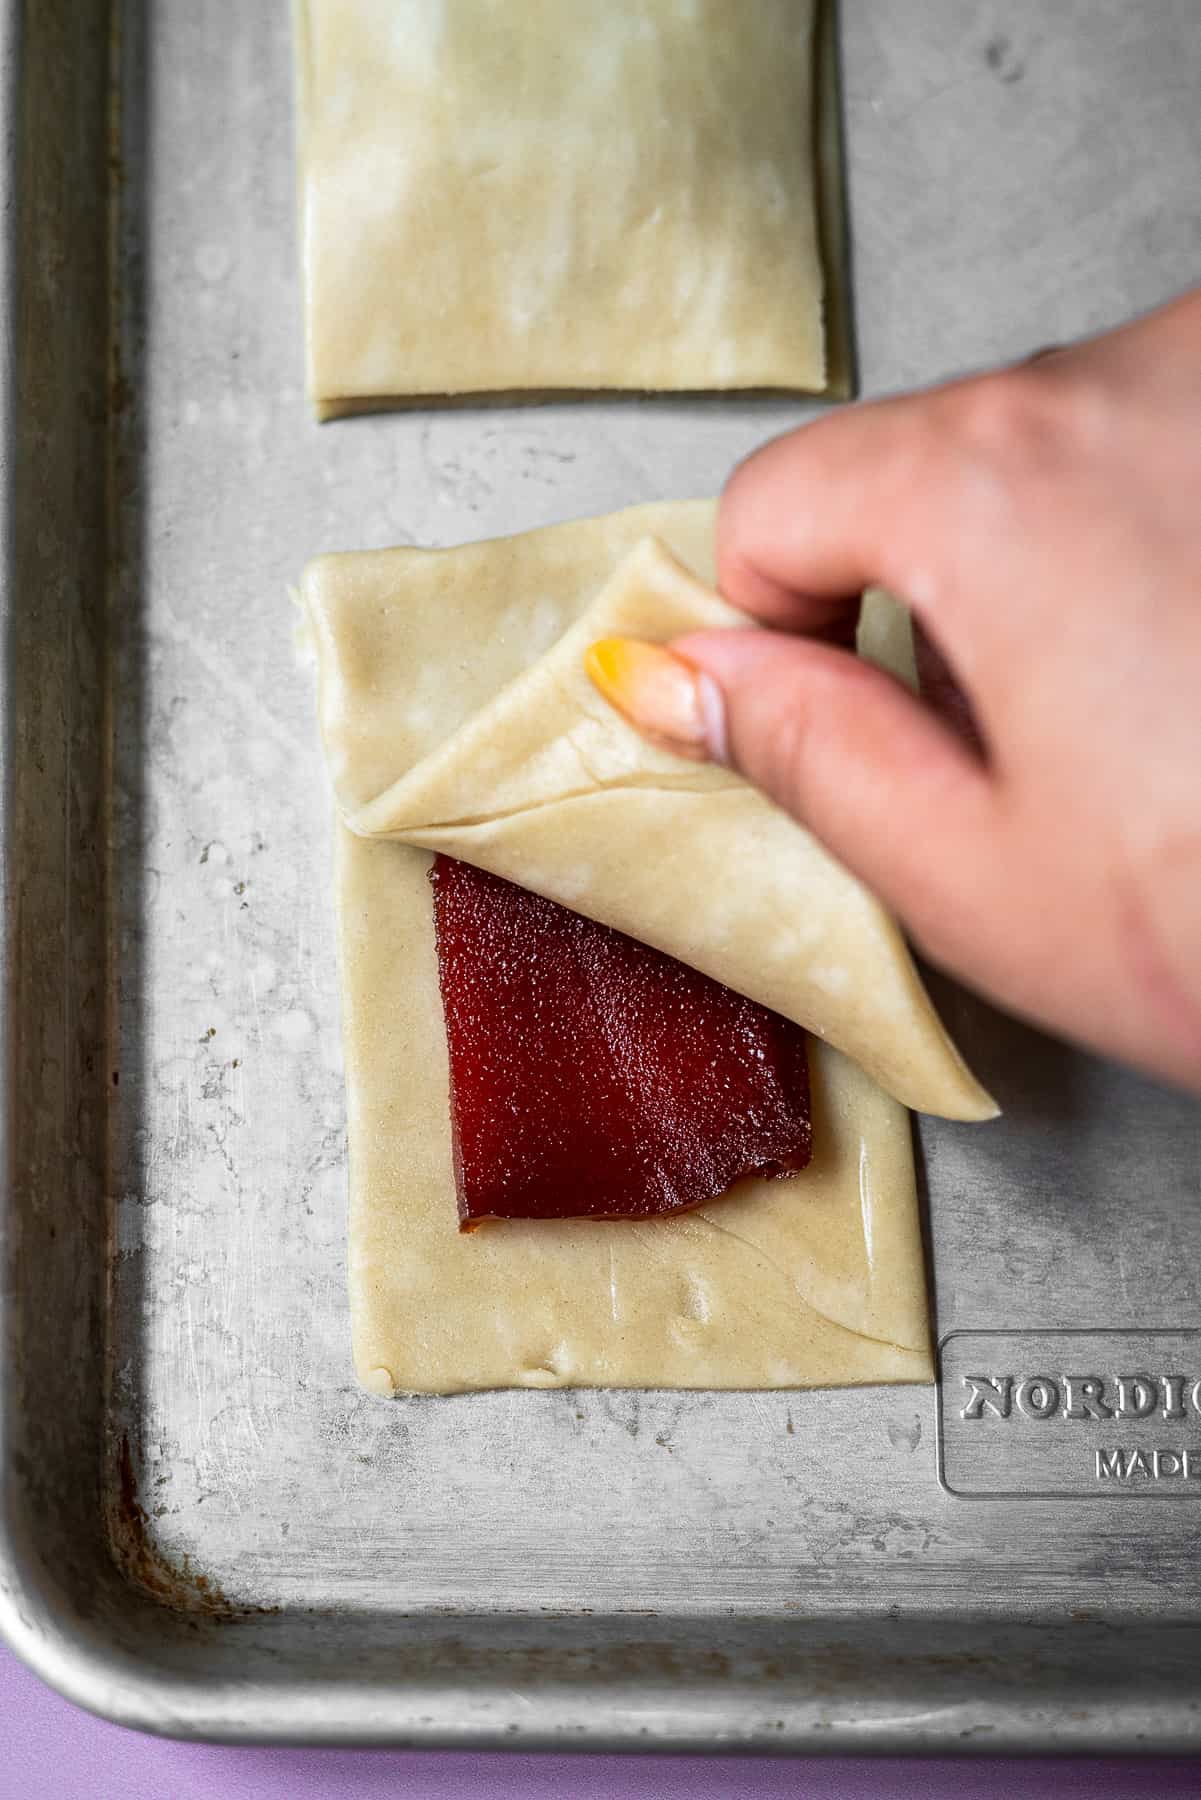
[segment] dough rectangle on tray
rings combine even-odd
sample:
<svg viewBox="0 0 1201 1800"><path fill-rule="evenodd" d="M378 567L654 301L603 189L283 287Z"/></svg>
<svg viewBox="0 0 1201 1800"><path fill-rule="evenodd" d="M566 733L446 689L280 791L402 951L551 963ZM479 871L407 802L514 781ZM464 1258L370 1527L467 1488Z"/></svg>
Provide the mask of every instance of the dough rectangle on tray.
<svg viewBox="0 0 1201 1800"><path fill-rule="evenodd" d="M560 0L295 0L297 97L307 364L310 395L320 418L418 396L597 390L820 389L826 385L822 266L815 175L814 0L621 0L580 6Z"/></svg>
<svg viewBox="0 0 1201 1800"><path fill-rule="evenodd" d="M932 1370L908 1113L838 1052L814 1040L811 1049L815 1156L796 1181L749 1181L699 1212L649 1223L513 1222L459 1235L451 1158L447 1056L438 986L426 851L401 842L361 837L339 826L337 866L350 1156L350 1284L355 1367L370 1390L446 1392L511 1385L754 1388L929 1380ZM449 551L408 550L322 558L305 572L305 596L318 650L323 735L341 807L359 810L443 742L558 639L598 596L622 555L652 531L702 575L712 572L712 507L708 502L657 505Z"/></svg>

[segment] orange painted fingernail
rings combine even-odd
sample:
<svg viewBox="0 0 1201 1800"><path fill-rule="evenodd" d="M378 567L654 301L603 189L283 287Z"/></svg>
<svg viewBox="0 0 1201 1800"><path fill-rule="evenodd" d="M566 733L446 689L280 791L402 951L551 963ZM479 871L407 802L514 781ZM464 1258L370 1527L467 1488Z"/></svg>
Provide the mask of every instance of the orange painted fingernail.
<svg viewBox="0 0 1201 1800"><path fill-rule="evenodd" d="M676 754L694 760L724 761L724 706L720 691L712 679L662 646L628 638L614 637L595 642L585 654L586 671L602 695L644 736Z"/></svg>

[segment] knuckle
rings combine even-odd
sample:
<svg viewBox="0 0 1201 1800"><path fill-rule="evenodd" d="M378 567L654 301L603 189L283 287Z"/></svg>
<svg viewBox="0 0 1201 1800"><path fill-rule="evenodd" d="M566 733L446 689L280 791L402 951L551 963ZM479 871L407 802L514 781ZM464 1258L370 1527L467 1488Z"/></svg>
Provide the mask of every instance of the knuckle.
<svg viewBox="0 0 1201 1800"><path fill-rule="evenodd" d="M1024 457L1031 445L1043 439L1051 423L1045 387L1031 369L1017 368L977 377L952 390L949 400L950 426L956 442L993 461Z"/></svg>
<svg viewBox="0 0 1201 1800"><path fill-rule="evenodd" d="M1050 463L1061 463L1099 440L1110 427L1110 409L1103 385L1084 367L1069 357L1038 360L970 379L947 390L947 425L958 451L1019 478L1040 475Z"/></svg>

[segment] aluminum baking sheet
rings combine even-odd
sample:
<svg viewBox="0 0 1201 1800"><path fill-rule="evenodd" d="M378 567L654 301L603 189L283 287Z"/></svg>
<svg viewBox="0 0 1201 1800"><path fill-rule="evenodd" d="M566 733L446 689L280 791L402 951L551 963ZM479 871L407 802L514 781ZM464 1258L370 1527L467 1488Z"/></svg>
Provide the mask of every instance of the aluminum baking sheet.
<svg viewBox="0 0 1201 1800"><path fill-rule="evenodd" d="M1158 1411L1200 1377L1196 1239L1201 1162L1196 1104L1055 1045L940 987L955 1032L1007 1108L997 1126L922 1125L933 1287L948 1360L943 1386L802 1394L524 1392L382 1403L352 1382L344 1288L344 1125L329 875L330 811L286 588L314 551L405 543L443 544L718 486L735 457L807 412L792 401L625 401L412 413L315 427L303 401L287 9L222 0L51 0L5 10L4 576L5 1168L0 1619L19 1652L84 1704L149 1729L236 1739L866 1749L1198 1747L1199 1599L1192 1489L1171 1472L1201 1458L1201 1416L1119 1417L1118 1379L1155 1381ZM841 18L859 373L873 395L1103 326L1195 279L1201 259L1201 25L1194 0L979 0L846 0ZM1069 1418L1069 1378L1110 1382L1111 1418ZM1105 1506L1086 1490L1089 1449L1161 1460L1107 1465ZM970 1417L977 1380L1012 1403ZM1057 1336L1085 1334L1088 1366Z"/></svg>

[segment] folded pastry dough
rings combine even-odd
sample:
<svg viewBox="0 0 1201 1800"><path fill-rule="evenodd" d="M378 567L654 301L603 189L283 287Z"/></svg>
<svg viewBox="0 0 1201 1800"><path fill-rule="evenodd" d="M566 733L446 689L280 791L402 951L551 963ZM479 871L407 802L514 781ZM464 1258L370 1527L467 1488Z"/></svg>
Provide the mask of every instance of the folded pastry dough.
<svg viewBox="0 0 1201 1800"><path fill-rule="evenodd" d="M622 0L621 4L568 5L564 0L296 0L298 125L308 385L321 418L411 396L586 389L686 390L824 387L823 290L814 181L813 0Z"/></svg>
<svg viewBox="0 0 1201 1800"><path fill-rule="evenodd" d="M738 775L685 760L646 741L598 695L583 670L588 644L616 634L661 641L687 631L745 625L746 620L674 560L660 541L648 536L632 551L596 600L558 643L378 797L348 813L348 824L361 835L394 838L467 860L646 942L799 1023L846 1053L897 1099L916 1109L967 1120L992 1116L997 1109L967 1070L932 1007L896 925L885 910L813 837Z"/></svg>
<svg viewBox="0 0 1201 1800"><path fill-rule="evenodd" d="M818 1021L903 1085L968 1117L992 1110L941 1031L894 926L816 844L725 771L703 771L647 748L576 675L578 645L612 628L665 637L683 622L729 622L729 610L672 559L711 576L713 506L704 502L658 505L447 551L401 550L321 558L307 569L303 589L318 655L322 733L341 809L357 829L339 828L338 875L351 1176L351 1294L356 1367L372 1390L443 1391L503 1385L770 1387L929 1379L925 1284L905 1109L827 1042L812 1045L815 1161L795 1182L746 1182L701 1212L648 1224L510 1223L458 1236L448 1114L448 1078L425 850L385 834L413 832L604 918L701 965L710 931L724 962L763 991L752 935L814 920L812 944L792 943L791 959L810 971L791 986L825 1009ZM874 1046L873 1029L892 1031L902 1050ZM791 958L768 943L776 981ZM801 841L781 851L782 827ZM533 828L523 864L521 827ZM769 865L783 854L786 880ZM774 901L755 896L776 881Z"/></svg>

